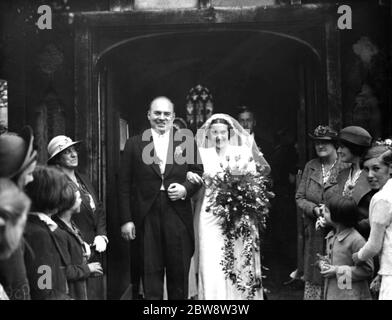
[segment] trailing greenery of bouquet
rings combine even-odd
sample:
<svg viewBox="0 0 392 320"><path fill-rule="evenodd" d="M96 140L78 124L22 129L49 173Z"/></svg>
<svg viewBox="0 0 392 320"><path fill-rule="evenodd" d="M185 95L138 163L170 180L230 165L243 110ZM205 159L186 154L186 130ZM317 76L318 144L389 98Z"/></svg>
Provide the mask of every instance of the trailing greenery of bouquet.
<svg viewBox="0 0 392 320"><path fill-rule="evenodd" d="M262 276L261 272L262 266L258 254L261 242L259 235L259 229L262 235L266 229L266 225L270 204L270 199L275 196L270 190L270 180L263 174L264 168L257 163L251 157L243 166L239 165L239 155L234 166L229 166L230 158L227 158L227 166L221 164L223 172L212 177L206 176L204 181L212 196L206 210L211 212L220 219L220 225L225 239L224 252L224 258L221 263L227 279L231 279L236 288L245 294L248 299L252 299L257 289L261 287ZM242 239L243 245L240 256L234 254L235 241ZM257 168L250 171L250 167Z"/></svg>

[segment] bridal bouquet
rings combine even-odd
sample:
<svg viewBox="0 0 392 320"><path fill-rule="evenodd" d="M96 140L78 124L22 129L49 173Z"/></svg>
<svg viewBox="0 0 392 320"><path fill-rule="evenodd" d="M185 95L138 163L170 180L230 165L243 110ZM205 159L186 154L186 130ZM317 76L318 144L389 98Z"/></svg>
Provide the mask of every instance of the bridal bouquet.
<svg viewBox="0 0 392 320"><path fill-rule="evenodd" d="M269 184L270 180L263 174L264 167L259 165L251 158L241 166L239 164L240 156L235 157L237 165L229 166L229 159L227 159L227 166L221 165L223 172L212 177L205 177L204 181L206 185L212 192L214 196L205 210L212 211L214 215L219 217L220 223L225 240L224 251L224 259L221 264L227 279L231 279L236 288L245 294L248 300L254 297L257 288L261 287L261 265L258 254L260 245L259 232L259 228L263 233L266 228L266 222L270 205L269 199L275 196L269 189ZM235 242L242 241L243 245L240 254L235 254ZM249 167L256 167L256 170L250 170Z"/></svg>

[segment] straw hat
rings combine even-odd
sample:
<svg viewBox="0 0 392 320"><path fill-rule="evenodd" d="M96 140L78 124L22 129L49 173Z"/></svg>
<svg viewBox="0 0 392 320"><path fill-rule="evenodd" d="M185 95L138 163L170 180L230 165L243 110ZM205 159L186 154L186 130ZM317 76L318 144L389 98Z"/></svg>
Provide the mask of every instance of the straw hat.
<svg viewBox="0 0 392 320"><path fill-rule="evenodd" d="M64 135L60 135L55 137L48 143L47 149L49 156L48 162L52 159L57 155L66 149L72 146L80 143L82 141L74 141L70 138Z"/></svg>

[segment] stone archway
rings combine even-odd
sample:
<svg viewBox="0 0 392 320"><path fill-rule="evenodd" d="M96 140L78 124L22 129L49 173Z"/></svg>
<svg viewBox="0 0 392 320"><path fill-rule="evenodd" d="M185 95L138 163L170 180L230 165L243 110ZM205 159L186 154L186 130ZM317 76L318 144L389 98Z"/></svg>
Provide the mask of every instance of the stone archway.
<svg viewBox="0 0 392 320"><path fill-rule="evenodd" d="M115 189L116 182L113 170L118 162L119 152L116 156L106 148L118 148L115 141L108 132L119 132L115 120L119 115L112 111L108 112L108 92L103 88L108 88L109 83L107 75L110 71L106 62L127 46L137 48L137 44L154 42L162 38L191 37L198 35L227 35L231 33L256 34L260 37L272 37L292 44L302 52L307 52L310 61L314 62L318 67L311 67L306 63L298 65L298 76L294 84L301 88L298 92L297 121L310 125L319 120L333 122L339 121L340 92L338 81L337 66L339 62L336 44L336 32L333 19L328 14L330 6L318 6L309 10L299 10L292 8L273 9L266 14L260 10L213 10L189 12L160 12L152 13L137 12L96 14L87 14L76 17L75 50L75 110L78 112L75 137L86 141L87 169L100 192L102 199L106 200L107 207L114 212L116 194ZM129 270L117 267L129 263L129 257L124 257L128 249L119 237L118 226L112 220L112 230L114 239L112 248L118 244L121 248L114 255L114 260L122 256L124 261L117 261L113 268L124 283L129 280ZM108 285L115 289L109 291L109 297L118 297L123 290L118 279ZM218 70L224 70L233 63L222 61L221 68L215 68L216 72L211 74L211 79L217 79L223 73ZM305 127L297 135L302 142L303 154L307 155ZM302 28L292 28L298 25L299 20L304 22ZM279 53L286 52L288 57L291 51L285 48ZM144 93L155 94L146 87ZM146 104L139 96L138 101L142 105ZM170 69L163 68L162 76Z"/></svg>
<svg viewBox="0 0 392 320"><path fill-rule="evenodd" d="M305 125L310 119L300 124L300 131L297 125L300 107L307 108L306 103L315 106L315 101L306 101L301 107L300 98L316 88L305 89L306 83L299 84L301 79L309 84L320 80L320 58L309 47L291 38L281 37L275 42L276 34L231 29L203 32L199 31L172 33L138 37L124 41L99 55L98 63L101 71L99 78L101 97L102 130L106 132L102 140L103 160L106 165L104 169L106 173L103 177L107 202L109 235L114 245L109 256L109 262L114 261L115 276L109 272L109 296L112 282L121 282L117 277L120 270L127 271L117 263L126 255L128 250L119 237L116 201L117 177L119 173L120 145L119 141L120 127L120 119L129 124L131 135L142 129L146 111L145 107L153 96L163 94L170 96L180 106L175 112L181 116L181 106L191 84L201 82L206 83L215 90L217 98L217 112L234 113L235 100L239 105L245 97L249 103L257 104L259 92L265 91L265 102L259 104L259 122L262 123L263 117L271 119L270 123L276 122L266 132L272 136L281 126L290 125L293 133L302 137L308 129ZM272 53L264 47L270 47L272 51L282 45L280 41L287 42L286 46L296 53L284 59L285 53ZM305 80L301 73L307 68L309 74L314 67L314 78ZM170 46L171 42L181 42L183 45L177 45L174 53ZM209 46L208 49L195 49L203 44ZM167 43L167 48L159 50L162 43ZM264 89L257 89L258 83L263 83ZM287 121L281 118L282 113L287 115ZM292 97L282 100L278 95ZM255 61L247 66L246 59ZM245 49L237 49L240 42ZM304 149L306 140L301 141L301 145ZM276 63L276 68L266 65ZM199 68L205 71L200 73L195 70ZM278 60L273 62L271 54ZM269 95L267 91L274 91ZM309 114L315 112L308 110ZM277 74L272 74L275 69Z"/></svg>

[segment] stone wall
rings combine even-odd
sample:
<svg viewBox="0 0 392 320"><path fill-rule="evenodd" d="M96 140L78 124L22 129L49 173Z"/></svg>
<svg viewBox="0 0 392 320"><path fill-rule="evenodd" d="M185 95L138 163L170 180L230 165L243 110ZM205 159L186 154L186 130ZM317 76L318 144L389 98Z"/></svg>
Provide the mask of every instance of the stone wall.
<svg viewBox="0 0 392 320"><path fill-rule="evenodd" d="M391 41L390 35L391 27L391 16L388 7L366 2L352 2L353 22L352 30L340 30L342 77L342 105L343 125L358 125L367 129L376 138L390 136L392 132L391 121L391 59L390 55Z"/></svg>
<svg viewBox="0 0 392 320"><path fill-rule="evenodd" d="M211 0L211 6L214 7L243 7L264 6L269 6L274 5L278 2L274 0L240 0L242 1L236 0Z"/></svg>
<svg viewBox="0 0 392 320"><path fill-rule="evenodd" d="M151 9L163 9L161 10L170 9L197 8L199 4L199 0L135 0L134 7L134 9L138 10Z"/></svg>

